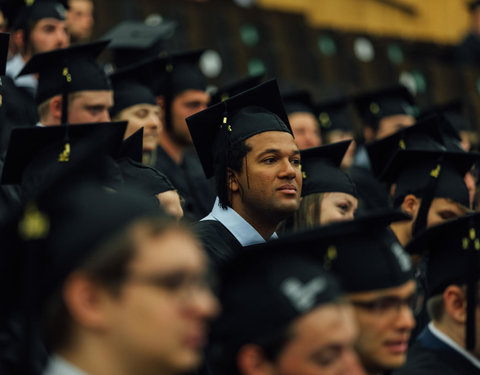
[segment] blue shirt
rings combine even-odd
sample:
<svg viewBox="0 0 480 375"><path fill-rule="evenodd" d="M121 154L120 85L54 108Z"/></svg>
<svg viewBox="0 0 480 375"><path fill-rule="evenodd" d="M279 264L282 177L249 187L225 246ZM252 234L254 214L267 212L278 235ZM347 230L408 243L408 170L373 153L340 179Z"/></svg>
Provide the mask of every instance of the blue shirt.
<svg viewBox="0 0 480 375"><path fill-rule="evenodd" d="M223 209L219 204L219 199L217 196L212 210L209 215L208 215L200 221L209 220L218 221L227 228L243 247L250 245L266 242L264 238L241 216L234 210L230 207ZM273 233L269 240L278 238L277 234Z"/></svg>

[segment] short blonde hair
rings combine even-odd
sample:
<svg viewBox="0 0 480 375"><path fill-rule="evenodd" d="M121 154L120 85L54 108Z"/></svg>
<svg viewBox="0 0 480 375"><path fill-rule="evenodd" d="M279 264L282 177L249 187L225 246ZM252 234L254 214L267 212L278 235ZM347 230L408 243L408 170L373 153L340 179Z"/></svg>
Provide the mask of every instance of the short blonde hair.
<svg viewBox="0 0 480 375"><path fill-rule="evenodd" d="M50 112L50 103L52 99L59 96L61 97L60 95L56 95L40 103L37 107L37 111L39 116L40 122L44 122L48 116ZM74 99L81 95L81 92L75 92L68 95L68 104L70 105Z"/></svg>

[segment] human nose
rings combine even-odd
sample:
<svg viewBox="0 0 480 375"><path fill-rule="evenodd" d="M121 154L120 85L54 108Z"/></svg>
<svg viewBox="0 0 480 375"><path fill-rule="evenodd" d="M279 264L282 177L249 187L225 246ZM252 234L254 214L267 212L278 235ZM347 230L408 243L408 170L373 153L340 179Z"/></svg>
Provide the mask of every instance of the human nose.
<svg viewBox="0 0 480 375"><path fill-rule="evenodd" d="M191 296L189 300L191 303L191 312L200 317L206 319L213 319L219 314L220 310L220 305L217 299L209 288L204 288L200 289L197 289Z"/></svg>
<svg viewBox="0 0 480 375"><path fill-rule="evenodd" d="M282 178L294 179L299 171L299 167L295 165L293 165L291 159L287 159L282 162L281 166L281 170L279 172L279 177Z"/></svg>
<svg viewBox="0 0 480 375"><path fill-rule="evenodd" d="M109 111L106 109L100 113L98 120L97 118L97 122L110 122L111 118L110 117Z"/></svg>
<svg viewBox="0 0 480 375"><path fill-rule="evenodd" d="M410 331L415 327L416 323L411 306L404 304L402 304L399 308L396 324L398 328L403 330Z"/></svg>

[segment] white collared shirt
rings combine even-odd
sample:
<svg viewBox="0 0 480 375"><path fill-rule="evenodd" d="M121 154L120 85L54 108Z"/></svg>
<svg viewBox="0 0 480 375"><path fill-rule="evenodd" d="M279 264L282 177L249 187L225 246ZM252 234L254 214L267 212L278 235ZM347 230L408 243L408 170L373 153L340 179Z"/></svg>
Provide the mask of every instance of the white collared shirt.
<svg viewBox="0 0 480 375"><path fill-rule="evenodd" d="M38 82L34 74L24 75L17 77L17 76L25 65L25 63L20 53L18 53L7 62L6 71L6 75L12 78L16 86L25 88L34 96L38 85Z"/></svg>
<svg viewBox="0 0 480 375"><path fill-rule="evenodd" d="M226 227L235 237L243 247L250 245L266 242L264 238L241 216L234 210L230 207L223 209L219 204L219 199L217 196L212 210L209 215L202 219L200 221L209 220L218 221ZM278 238L277 234L273 233L269 240Z"/></svg>
<svg viewBox="0 0 480 375"><path fill-rule="evenodd" d="M46 368L41 375L87 375L87 374L71 364L64 359L57 355L53 355L50 359Z"/></svg>
<svg viewBox="0 0 480 375"><path fill-rule="evenodd" d="M463 356L477 368L480 369L480 360L478 359L459 345L448 336L446 335L434 326L433 322L429 322L428 327L432 334L438 339L456 351Z"/></svg>

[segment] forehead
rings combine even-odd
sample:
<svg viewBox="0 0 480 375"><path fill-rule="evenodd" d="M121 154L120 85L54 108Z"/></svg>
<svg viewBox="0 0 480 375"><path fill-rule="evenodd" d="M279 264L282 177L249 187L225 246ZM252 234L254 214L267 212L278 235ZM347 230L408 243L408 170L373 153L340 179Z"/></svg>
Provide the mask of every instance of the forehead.
<svg viewBox="0 0 480 375"><path fill-rule="evenodd" d="M65 25L65 20L61 20L56 18L42 18L35 23L34 29L38 27L49 26L61 26Z"/></svg>
<svg viewBox="0 0 480 375"><path fill-rule="evenodd" d="M352 297L356 300L369 300L386 297L391 297L406 298L415 292L416 284L414 280L411 280L397 287L383 289L365 292L351 293L348 297Z"/></svg>
<svg viewBox="0 0 480 375"><path fill-rule="evenodd" d="M206 260L198 243L190 233L183 229L171 228L159 234L153 234L141 227L136 230L134 238L136 249L136 253L130 264L131 268L140 269L146 272L151 271L166 272L179 269L190 270L193 272L203 272L206 266Z"/></svg>
<svg viewBox="0 0 480 375"><path fill-rule="evenodd" d="M126 107L126 111L133 112L141 110L154 111L159 111L160 109L160 107L159 106L146 103L140 103L142 104L137 104L127 108Z"/></svg>
<svg viewBox="0 0 480 375"><path fill-rule="evenodd" d="M465 210L460 204L448 198L437 197L432 199L431 208L440 209L450 209L458 211L464 212Z"/></svg>
<svg viewBox="0 0 480 375"><path fill-rule="evenodd" d="M175 96L175 100L176 99L183 101L193 101L197 100L202 101L207 101L210 99L210 95L205 91L196 89L188 89L184 91Z"/></svg>
<svg viewBox="0 0 480 375"><path fill-rule="evenodd" d="M113 90L87 90L85 91L81 91L72 93L72 101L79 101L87 103L92 103L96 102L100 103L107 102L113 102Z"/></svg>
<svg viewBox="0 0 480 375"><path fill-rule="evenodd" d="M266 149L277 149L281 151L298 151L298 148L295 143L293 137L290 133L281 131L267 131L255 135L251 137L246 140L246 144L251 147L254 153L258 152L262 152Z"/></svg>

